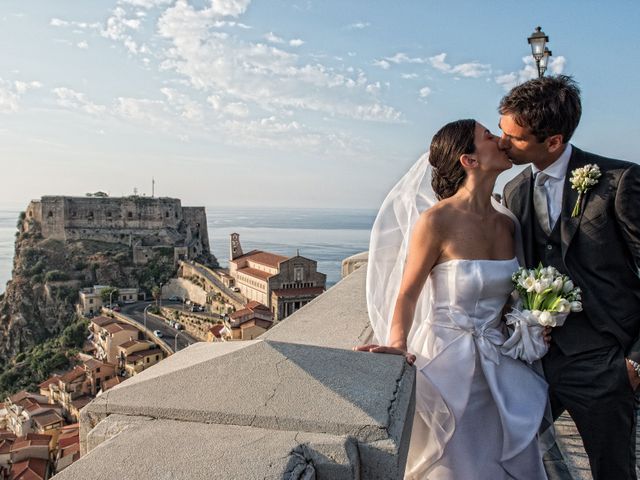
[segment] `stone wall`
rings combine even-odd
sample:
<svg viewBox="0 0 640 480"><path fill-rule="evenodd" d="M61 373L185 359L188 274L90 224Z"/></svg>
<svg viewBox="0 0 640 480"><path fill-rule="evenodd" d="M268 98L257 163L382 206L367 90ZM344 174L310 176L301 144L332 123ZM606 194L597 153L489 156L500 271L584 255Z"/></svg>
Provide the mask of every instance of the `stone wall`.
<svg viewBox="0 0 640 480"><path fill-rule="evenodd" d="M168 198L128 197L83 197L45 196L38 200L32 201L27 208L24 226L26 231L34 221L42 226L42 235L46 238L52 238L64 240L90 240L144 247L178 246L183 248L182 255L188 258L209 257L210 247L207 228L205 207L182 207L179 199Z"/></svg>
<svg viewBox="0 0 640 480"><path fill-rule="evenodd" d="M184 278L176 278L170 280L167 284L162 286L162 298L168 298L174 296L178 296L185 299L188 299L201 305L206 305L207 293L204 289Z"/></svg>
<svg viewBox="0 0 640 480"><path fill-rule="evenodd" d="M255 340L242 342L196 343L106 392L83 409L80 421L82 458L54 477L58 480L133 478L141 480L176 479L375 479L402 479L413 419L415 371L402 357L351 351L353 346L368 341L371 336L365 301L365 269L359 269L318 298ZM133 455L132 445L142 446Z"/></svg>

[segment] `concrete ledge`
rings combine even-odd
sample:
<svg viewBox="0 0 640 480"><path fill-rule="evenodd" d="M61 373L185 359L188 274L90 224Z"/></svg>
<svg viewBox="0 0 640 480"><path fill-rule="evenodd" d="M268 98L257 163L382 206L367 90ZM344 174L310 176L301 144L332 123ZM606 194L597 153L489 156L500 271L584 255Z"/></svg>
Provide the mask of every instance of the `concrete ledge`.
<svg viewBox="0 0 640 480"><path fill-rule="evenodd" d="M407 365L402 357L351 351L351 347L365 341L371 334L364 293L366 269L361 268L253 342L197 343L179 352L101 395L82 410L80 422L82 459L66 469L56 478L69 479L102 478L185 478L398 479L403 478L414 410L415 369Z"/></svg>

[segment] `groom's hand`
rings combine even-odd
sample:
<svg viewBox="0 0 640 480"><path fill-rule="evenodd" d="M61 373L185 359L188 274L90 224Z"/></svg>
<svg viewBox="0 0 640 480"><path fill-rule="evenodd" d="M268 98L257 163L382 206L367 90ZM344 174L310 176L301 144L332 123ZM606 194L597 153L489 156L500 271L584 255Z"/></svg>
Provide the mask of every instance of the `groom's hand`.
<svg viewBox="0 0 640 480"><path fill-rule="evenodd" d="M637 374L634 368L630 363L629 361L625 359L629 381L634 391L640 386L640 378Z"/></svg>
<svg viewBox="0 0 640 480"><path fill-rule="evenodd" d="M551 337L552 327L544 327L543 332L543 339L546 345L549 346L553 337Z"/></svg>

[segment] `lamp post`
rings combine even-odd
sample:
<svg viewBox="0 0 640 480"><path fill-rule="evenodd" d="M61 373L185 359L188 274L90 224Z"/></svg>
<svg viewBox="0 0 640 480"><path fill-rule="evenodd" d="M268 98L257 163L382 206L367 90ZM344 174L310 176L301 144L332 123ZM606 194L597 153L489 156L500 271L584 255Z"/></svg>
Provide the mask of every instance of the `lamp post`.
<svg viewBox="0 0 640 480"><path fill-rule="evenodd" d="M109 307L112 311L113 309L113 307L112 296L115 291L116 290L112 290L110 293L109 298Z"/></svg>
<svg viewBox="0 0 640 480"><path fill-rule="evenodd" d="M145 339L148 338L147 331L147 311L152 305L151 303L144 308L144 329Z"/></svg>
<svg viewBox="0 0 640 480"><path fill-rule="evenodd" d="M178 346L177 342L178 338L178 335L184 333L178 330L177 329L176 334L174 340L174 353L177 353L178 349L177 346Z"/></svg>
<svg viewBox="0 0 640 480"><path fill-rule="evenodd" d="M538 78L542 78L547 67L548 59L552 54L550 50L546 48L546 44L549 40L548 36L542 31L540 26L538 26L528 39L528 43L531 45L532 55L536 63L538 74Z"/></svg>

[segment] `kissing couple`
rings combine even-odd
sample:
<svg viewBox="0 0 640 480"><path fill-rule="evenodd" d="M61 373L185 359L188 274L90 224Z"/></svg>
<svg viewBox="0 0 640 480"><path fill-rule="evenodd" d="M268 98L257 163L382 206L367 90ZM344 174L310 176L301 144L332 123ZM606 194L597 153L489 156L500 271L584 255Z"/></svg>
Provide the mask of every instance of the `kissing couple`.
<svg viewBox="0 0 640 480"><path fill-rule="evenodd" d="M512 89L499 103L501 137L474 120L460 120L445 125L434 136L428 151L395 186L382 205L372 231L367 278L367 299L370 318L378 343L360 346L357 350L403 355L416 369L416 407L405 473L407 479L452 480L546 479L541 438L554 429L543 430L567 410L582 437L594 480L635 480L636 389L640 383L640 165L584 152L569 143L583 113L578 85L570 76L554 76L531 80ZM540 361L529 363L504 353L504 343L510 336L505 320L518 268L535 269L552 267L582 290L582 310L569 313L563 325L543 330L547 351ZM502 205L492 197L497 176L514 165L530 165L505 186Z"/></svg>

